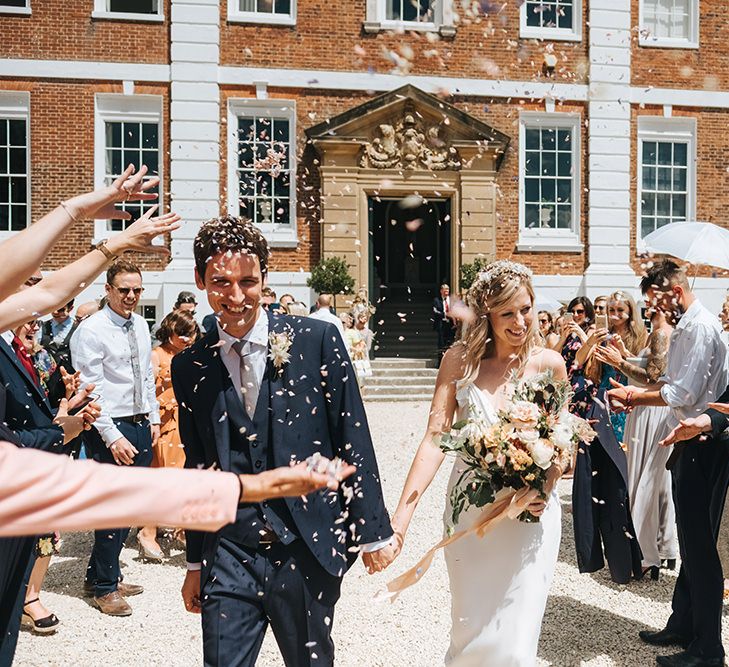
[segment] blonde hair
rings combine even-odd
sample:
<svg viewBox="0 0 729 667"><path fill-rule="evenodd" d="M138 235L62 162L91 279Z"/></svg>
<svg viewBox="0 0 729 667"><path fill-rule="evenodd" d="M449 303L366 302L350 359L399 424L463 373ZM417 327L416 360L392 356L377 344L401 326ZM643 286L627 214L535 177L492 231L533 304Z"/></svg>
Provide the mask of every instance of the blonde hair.
<svg viewBox="0 0 729 667"><path fill-rule="evenodd" d="M632 296L626 292L620 291L615 291L607 297L607 303L608 309L611 302L616 301L622 301L628 305L629 315L627 324L628 332L623 338L623 342L628 350L632 355L636 356L645 345L647 340L648 334L636 303ZM586 367L586 374L594 383L599 383L602 376L602 365L592 355Z"/></svg>
<svg viewBox="0 0 729 667"><path fill-rule="evenodd" d="M471 286L466 295L466 302L475 315L472 321L464 324L460 340L457 344L461 348L464 367L462 382L473 381L478 373L481 360L494 355L495 343L491 334L490 311L501 309L513 299L520 288L525 287L533 307L535 297L529 269L523 265L504 260L500 260L489 265ZM524 344L518 354L519 364L516 371L517 375L521 374L531 353L539 344L541 337L534 317Z"/></svg>

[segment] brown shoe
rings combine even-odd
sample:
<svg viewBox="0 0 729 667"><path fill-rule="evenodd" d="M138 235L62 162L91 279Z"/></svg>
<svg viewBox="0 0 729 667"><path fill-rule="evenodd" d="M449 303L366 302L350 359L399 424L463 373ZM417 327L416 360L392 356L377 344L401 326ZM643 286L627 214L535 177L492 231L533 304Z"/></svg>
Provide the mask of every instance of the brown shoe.
<svg viewBox="0 0 729 667"><path fill-rule="evenodd" d="M124 597L129 597L141 594L144 590L143 586L139 585L132 584L128 584L124 582L119 582L117 591Z"/></svg>
<svg viewBox="0 0 729 667"><path fill-rule="evenodd" d="M112 616L130 616L132 613L132 609L121 594L117 590L102 596L93 598L94 602L102 613Z"/></svg>

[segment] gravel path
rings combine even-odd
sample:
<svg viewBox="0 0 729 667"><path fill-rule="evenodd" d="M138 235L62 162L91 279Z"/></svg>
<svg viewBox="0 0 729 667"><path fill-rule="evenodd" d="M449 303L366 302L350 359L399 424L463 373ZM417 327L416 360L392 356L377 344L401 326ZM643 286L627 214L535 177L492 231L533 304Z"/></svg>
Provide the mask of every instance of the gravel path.
<svg viewBox="0 0 729 667"><path fill-rule="evenodd" d="M66 534L61 554L51 565L43 597L47 606L61 618L63 625L56 635L43 638L21 633L15 664L21 667L123 665L181 667L201 665L199 618L184 612L178 591L184 575L184 554L173 549L170 560L163 564L147 564L139 561L135 550L127 547L121 555L127 581L145 585L145 594L130 599L135 614L121 619L102 616L81 594L81 584L91 544L91 534ZM441 664L448 644L449 620L448 584L443 557L438 555L424 580L394 603L372 601L387 579L413 564L426 548L440 537L445 490L450 464L446 462L419 508L403 555L387 575L368 577L359 561L347 575L334 621L337 664L346 667L431 667ZM674 576L662 572L660 582L636 582L628 586L614 585L604 571L593 575L580 575L576 569L570 513L564 511L562 548L542 630L539 664L563 667L617 665L635 667L654 664L655 652L637 641L637 630L647 627L661 628L668 615ZM426 423L428 406L422 403L376 404L367 404L388 507L394 508L413 453ZM269 633L258 663L262 667L276 667L283 663ZM570 481L562 481L559 488L564 510L569 506Z"/></svg>

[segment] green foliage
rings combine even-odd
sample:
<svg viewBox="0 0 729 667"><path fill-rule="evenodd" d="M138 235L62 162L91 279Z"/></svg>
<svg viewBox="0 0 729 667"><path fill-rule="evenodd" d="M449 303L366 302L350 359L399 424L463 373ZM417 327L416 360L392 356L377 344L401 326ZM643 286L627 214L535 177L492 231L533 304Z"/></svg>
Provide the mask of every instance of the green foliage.
<svg viewBox="0 0 729 667"><path fill-rule="evenodd" d="M345 259L337 257L331 257L326 259L321 259L317 265L312 269L311 276L307 281L307 285L320 294L348 294L352 293L355 281L349 272L349 268Z"/></svg>
<svg viewBox="0 0 729 667"><path fill-rule="evenodd" d="M462 264L460 268L460 288L465 291L470 288L480 272L485 270L490 263L488 259L484 257L478 257L471 263Z"/></svg>

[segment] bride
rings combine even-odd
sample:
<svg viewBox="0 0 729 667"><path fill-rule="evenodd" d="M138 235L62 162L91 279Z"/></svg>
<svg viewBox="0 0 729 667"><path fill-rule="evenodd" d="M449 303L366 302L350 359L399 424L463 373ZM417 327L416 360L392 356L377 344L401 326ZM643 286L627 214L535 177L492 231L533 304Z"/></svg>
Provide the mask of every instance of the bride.
<svg viewBox="0 0 729 667"><path fill-rule="evenodd" d="M563 471L554 466L548 472L548 498L535 500L527 509L541 521L529 523L506 519L482 538L470 535L447 547L445 555L450 583L452 626L446 664L453 667L532 667L536 662L537 647L546 601L557 559L561 534L561 512L554 486ZM550 370L558 381L567 379L564 361L559 353L541 347L533 311L534 297L530 271L522 265L507 261L491 263L468 291L468 304L475 315L473 322L467 324L461 339L444 356L437 379L427 430L412 464L392 524L398 541L392 559L400 552L417 504L444 460L444 454L434 442L435 436L448 431L455 421L473 415L492 423L510 393L512 373L521 378L528 378ZM482 509L472 508L462 514L456 530L467 528L477 519ZM448 494L462 471L457 458L450 478ZM448 505L444 515L447 529L452 509ZM375 571L390 563L386 561L374 566Z"/></svg>

